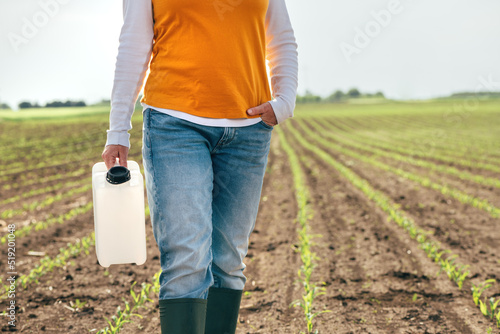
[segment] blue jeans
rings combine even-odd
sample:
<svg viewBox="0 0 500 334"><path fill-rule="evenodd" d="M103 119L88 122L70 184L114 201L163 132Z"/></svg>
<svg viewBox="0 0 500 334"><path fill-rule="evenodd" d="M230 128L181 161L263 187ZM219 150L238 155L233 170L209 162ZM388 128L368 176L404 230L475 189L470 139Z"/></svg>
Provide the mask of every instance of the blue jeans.
<svg viewBox="0 0 500 334"><path fill-rule="evenodd" d="M246 280L243 271L246 266L243 262L248 250L248 240L255 225L273 128L262 121L251 126L239 127L214 127L201 125L165 114L149 108L144 111L142 152L152 227L161 256L160 261L161 267L159 299L190 298L206 299L210 286L243 290Z"/></svg>

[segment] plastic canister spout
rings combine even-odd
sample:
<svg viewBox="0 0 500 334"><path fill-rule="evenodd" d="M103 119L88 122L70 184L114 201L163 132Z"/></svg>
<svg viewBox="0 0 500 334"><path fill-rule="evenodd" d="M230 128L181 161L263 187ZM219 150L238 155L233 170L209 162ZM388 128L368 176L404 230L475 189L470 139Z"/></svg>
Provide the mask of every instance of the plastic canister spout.
<svg viewBox="0 0 500 334"><path fill-rule="evenodd" d="M130 170L128 168L121 166L115 166L111 168L107 172L106 176L106 180L111 184L115 184L116 185L124 183L130 180L131 178Z"/></svg>

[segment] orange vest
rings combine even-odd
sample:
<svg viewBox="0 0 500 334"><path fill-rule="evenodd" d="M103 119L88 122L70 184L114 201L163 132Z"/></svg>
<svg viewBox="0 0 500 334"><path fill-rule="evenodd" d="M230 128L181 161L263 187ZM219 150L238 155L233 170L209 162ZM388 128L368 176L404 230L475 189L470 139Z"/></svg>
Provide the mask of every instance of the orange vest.
<svg viewBox="0 0 500 334"><path fill-rule="evenodd" d="M216 118L254 118L260 115L250 116L245 113L248 108L255 107L272 99L268 81L265 59L266 52L265 21L269 0L152 0L154 17L154 41L150 71L144 90L144 96L141 101L155 107L182 111L197 116Z"/></svg>

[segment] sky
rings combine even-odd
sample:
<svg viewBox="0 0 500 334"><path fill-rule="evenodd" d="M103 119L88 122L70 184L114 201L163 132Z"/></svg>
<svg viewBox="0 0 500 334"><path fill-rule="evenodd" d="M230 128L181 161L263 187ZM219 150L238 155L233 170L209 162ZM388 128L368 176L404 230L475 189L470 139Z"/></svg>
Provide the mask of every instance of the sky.
<svg viewBox="0 0 500 334"><path fill-rule="evenodd" d="M285 0L298 44L299 60L299 94L304 94L307 90L325 97L337 89L346 90L355 87L367 93L381 91L391 99L425 99L463 91L500 91L500 0ZM42 104L55 100L84 100L89 104L110 98L122 19L122 0L37 0L5 1L0 2L0 103L7 103L13 107L23 100Z"/></svg>

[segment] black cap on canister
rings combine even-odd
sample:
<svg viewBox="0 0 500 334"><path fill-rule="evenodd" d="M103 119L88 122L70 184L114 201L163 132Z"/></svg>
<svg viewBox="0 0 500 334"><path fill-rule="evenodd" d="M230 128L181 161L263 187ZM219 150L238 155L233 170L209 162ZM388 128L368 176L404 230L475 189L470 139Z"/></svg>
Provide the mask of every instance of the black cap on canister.
<svg viewBox="0 0 500 334"><path fill-rule="evenodd" d="M107 182L111 183L112 184L121 184L126 182L130 180L131 178L130 171L126 167L120 166L114 166L108 170L106 177Z"/></svg>

